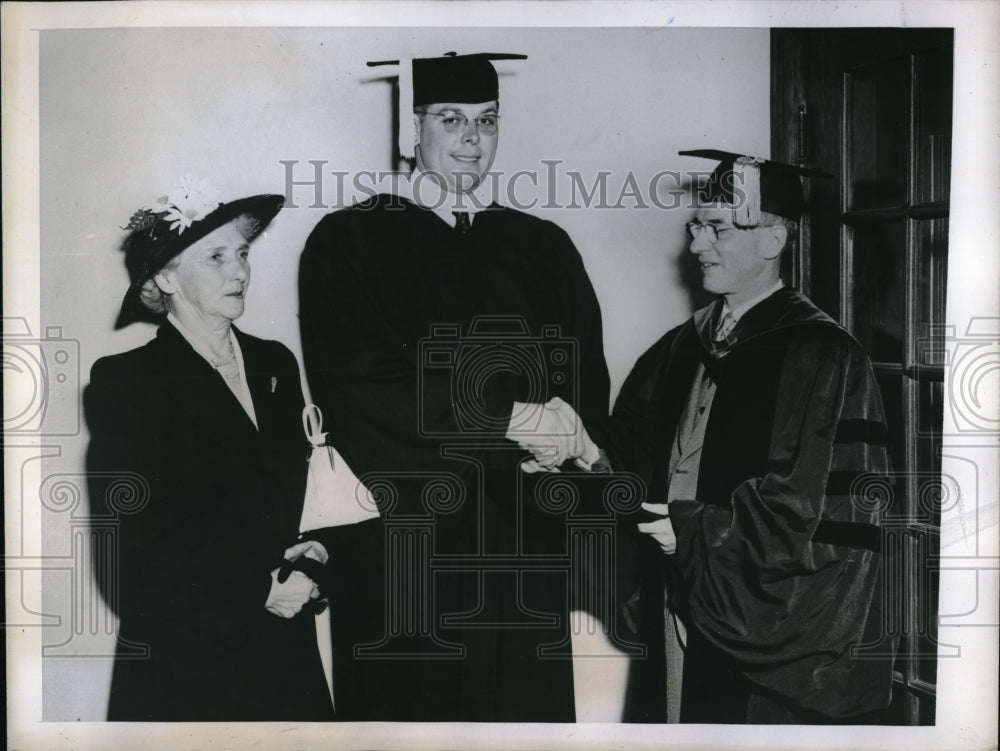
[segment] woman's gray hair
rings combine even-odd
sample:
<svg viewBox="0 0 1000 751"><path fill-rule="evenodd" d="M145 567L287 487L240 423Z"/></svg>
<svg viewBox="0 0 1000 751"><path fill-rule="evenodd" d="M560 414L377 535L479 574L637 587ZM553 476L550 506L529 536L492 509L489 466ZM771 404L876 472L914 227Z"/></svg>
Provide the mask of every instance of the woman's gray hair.
<svg viewBox="0 0 1000 751"><path fill-rule="evenodd" d="M140 289L139 298L144 307L157 315L165 315L171 311L171 297L163 292L156 283L155 274L144 282ZM251 214L242 214L234 218L231 222L244 238L256 238L260 228L260 221ZM173 270L179 264L180 254L170 259L161 270Z"/></svg>
<svg viewBox="0 0 1000 751"><path fill-rule="evenodd" d="M156 283L155 275L146 280L141 287L139 293L139 298L143 306L153 313L161 316L171 312L171 297L163 292ZM168 261L161 270L173 270L179 263L179 255Z"/></svg>

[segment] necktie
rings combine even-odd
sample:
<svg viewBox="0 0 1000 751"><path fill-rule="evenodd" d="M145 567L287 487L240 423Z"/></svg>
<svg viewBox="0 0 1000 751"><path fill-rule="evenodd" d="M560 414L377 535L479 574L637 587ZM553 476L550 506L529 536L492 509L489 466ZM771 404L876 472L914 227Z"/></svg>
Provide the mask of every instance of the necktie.
<svg viewBox="0 0 1000 751"><path fill-rule="evenodd" d="M716 329L714 337L714 341L718 343L724 343L732 332L736 324L736 320L732 313L727 309L721 318Z"/></svg>
<svg viewBox="0 0 1000 751"><path fill-rule="evenodd" d="M457 212L452 212L456 219L456 229L459 233L463 237L469 234L471 227L469 212Z"/></svg>

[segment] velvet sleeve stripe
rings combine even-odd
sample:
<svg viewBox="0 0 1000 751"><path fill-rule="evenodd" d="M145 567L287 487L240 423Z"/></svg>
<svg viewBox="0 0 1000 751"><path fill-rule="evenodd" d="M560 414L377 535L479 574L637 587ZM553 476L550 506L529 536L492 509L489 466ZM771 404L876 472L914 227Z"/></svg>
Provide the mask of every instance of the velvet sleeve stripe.
<svg viewBox="0 0 1000 751"><path fill-rule="evenodd" d="M885 424L878 421L862 419L846 419L839 422L835 438L835 443L846 443L861 442L872 445L886 446L888 438L887 431Z"/></svg>
<svg viewBox="0 0 1000 751"><path fill-rule="evenodd" d="M875 525L857 522L840 522L828 520L820 520L812 536L812 542L870 550L874 552L881 552L882 546L881 529Z"/></svg>

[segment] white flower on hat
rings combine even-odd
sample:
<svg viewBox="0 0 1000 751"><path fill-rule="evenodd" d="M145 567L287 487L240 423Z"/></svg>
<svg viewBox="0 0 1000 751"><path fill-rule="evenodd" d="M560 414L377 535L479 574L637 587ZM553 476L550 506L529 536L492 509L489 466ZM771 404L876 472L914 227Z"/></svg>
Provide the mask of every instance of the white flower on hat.
<svg viewBox="0 0 1000 751"><path fill-rule="evenodd" d="M167 213L164 219L171 221L170 229L176 229L179 235L195 221L201 220L219 206L219 190L212 186L207 179L197 178L189 173L180 178L180 185L166 196L160 196L149 210L155 214Z"/></svg>

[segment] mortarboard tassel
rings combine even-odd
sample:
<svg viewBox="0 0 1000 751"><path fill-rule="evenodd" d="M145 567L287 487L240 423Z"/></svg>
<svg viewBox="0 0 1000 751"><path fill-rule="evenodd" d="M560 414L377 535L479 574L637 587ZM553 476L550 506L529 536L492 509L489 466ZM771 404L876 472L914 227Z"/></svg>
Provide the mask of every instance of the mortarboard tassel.
<svg viewBox="0 0 1000 751"><path fill-rule="evenodd" d="M733 222L737 227L750 228L756 227L760 223L761 201L760 174L760 165L763 160L756 157L739 157L733 163L734 195ZM742 200L738 200L737 188L742 187Z"/></svg>
<svg viewBox="0 0 1000 751"><path fill-rule="evenodd" d="M398 80L399 98L398 105L399 129L398 144L401 159L413 159L415 155L415 145L416 133L413 121L413 58L404 58L399 61L399 75Z"/></svg>

